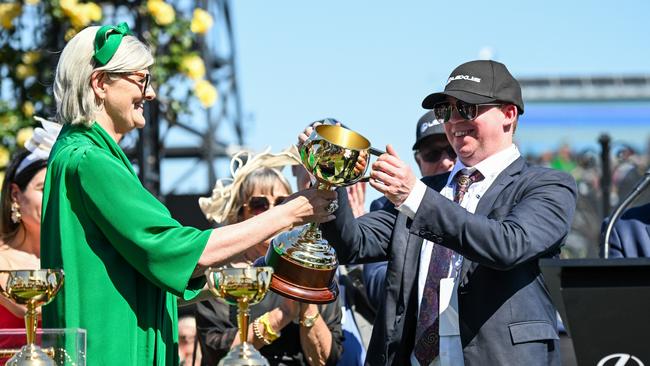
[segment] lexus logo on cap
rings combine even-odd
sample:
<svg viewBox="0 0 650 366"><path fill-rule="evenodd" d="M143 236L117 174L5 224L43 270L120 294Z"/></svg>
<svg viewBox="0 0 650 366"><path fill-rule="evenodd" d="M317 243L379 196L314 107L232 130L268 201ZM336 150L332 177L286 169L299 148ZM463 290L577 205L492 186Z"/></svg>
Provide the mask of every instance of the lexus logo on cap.
<svg viewBox="0 0 650 366"><path fill-rule="evenodd" d="M635 356L629 354L623 353L617 353L615 354L611 354L603 358L598 362L597 366L644 366L644 363L640 359Z"/></svg>
<svg viewBox="0 0 650 366"><path fill-rule="evenodd" d="M422 133L429 128L437 125L441 124L440 122L433 120L435 121L426 122L422 123L422 124L420 127L420 133Z"/></svg>
<svg viewBox="0 0 650 366"><path fill-rule="evenodd" d="M475 77L476 76L462 75L458 75L450 77L449 76L447 83L448 84L453 81L458 80L464 80L471 81L479 83L481 82L481 78Z"/></svg>

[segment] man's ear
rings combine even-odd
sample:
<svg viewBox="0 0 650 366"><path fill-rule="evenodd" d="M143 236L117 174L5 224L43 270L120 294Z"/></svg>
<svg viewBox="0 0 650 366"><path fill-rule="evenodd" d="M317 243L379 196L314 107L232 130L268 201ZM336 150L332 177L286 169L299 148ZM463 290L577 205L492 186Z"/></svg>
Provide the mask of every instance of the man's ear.
<svg viewBox="0 0 650 366"><path fill-rule="evenodd" d="M98 99L102 100L106 97L106 93L105 89L106 83L105 84L106 74L100 71L96 71L91 74L91 86L95 94Z"/></svg>
<svg viewBox="0 0 650 366"><path fill-rule="evenodd" d="M518 115L518 108L513 104L506 104L501 109L504 114L505 118L503 122L503 127L504 131L508 132L512 130L514 134L514 128L515 128Z"/></svg>

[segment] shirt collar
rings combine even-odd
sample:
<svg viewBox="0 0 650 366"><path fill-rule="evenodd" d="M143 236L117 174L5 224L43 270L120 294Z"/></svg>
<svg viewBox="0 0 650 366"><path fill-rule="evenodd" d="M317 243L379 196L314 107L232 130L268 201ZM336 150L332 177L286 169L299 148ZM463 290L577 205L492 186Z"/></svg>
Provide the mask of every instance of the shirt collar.
<svg viewBox="0 0 650 366"><path fill-rule="evenodd" d="M488 179L496 177L500 173L513 162L520 157L520 153L516 145L513 144L506 148L492 155L478 163L473 167L468 167L458 158L454 167L450 173L447 184L450 185L458 171L466 168L472 170L479 170L483 176Z"/></svg>

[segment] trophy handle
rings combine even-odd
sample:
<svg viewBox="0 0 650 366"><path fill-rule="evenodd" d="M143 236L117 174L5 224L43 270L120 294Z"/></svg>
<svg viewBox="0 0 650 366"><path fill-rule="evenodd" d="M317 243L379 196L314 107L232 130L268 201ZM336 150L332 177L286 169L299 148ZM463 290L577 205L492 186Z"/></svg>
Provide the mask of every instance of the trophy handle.
<svg viewBox="0 0 650 366"><path fill-rule="evenodd" d="M371 148L368 148L368 152L372 155L378 156L377 157L386 153L385 151L373 147L369 147Z"/></svg>
<svg viewBox="0 0 650 366"><path fill-rule="evenodd" d="M53 277L54 279L55 287L48 291L48 303L54 298L55 294L57 294L63 284L64 280L64 274L63 270L56 270L52 271L49 271L48 276L48 282L52 284L51 278Z"/></svg>
<svg viewBox="0 0 650 366"><path fill-rule="evenodd" d="M258 267L257 270L257 282L264 285L260 288L258 285L258 293L259 297L263 297L267 291L268 289L269 282L270 282L268 277L272 275L272 271L270 274L269 270L264 268Z"/></svg>
<svg viewBox="0 0 650 366"><path fill-rule="evenodd" d="M1 271L0 272L0 294L1 294L8 299L12 299L11 298L10 294L6 291L7 285L6 287L9 277L10 279L11 273L10 275L9 271L3 271L5 270Z"/></svg>
<svg viewBox="0 0 650 366"><path fill-rule="evenodd" d="M215 284L215 280L214 278L215 272L213 272L213 268L209 267L205 272L206 281L208 285L208 288L210 292L217 296L219 296L219 291L217 287L216 288L217 284Z"/></svg>

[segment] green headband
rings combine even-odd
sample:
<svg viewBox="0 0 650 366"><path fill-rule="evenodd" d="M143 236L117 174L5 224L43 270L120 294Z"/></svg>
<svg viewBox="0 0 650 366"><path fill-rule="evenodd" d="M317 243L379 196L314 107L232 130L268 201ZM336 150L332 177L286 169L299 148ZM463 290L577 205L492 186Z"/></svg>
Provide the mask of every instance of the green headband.
<svg viewBox="0 0 650 366"><path fill-rule="evenodd" d="M100 66L106 65L115 54L124 36L132 34L127 23L123 22L116 26L106 25L101 27L96 33L94 45L95 52L93 57Z"/></svg>

